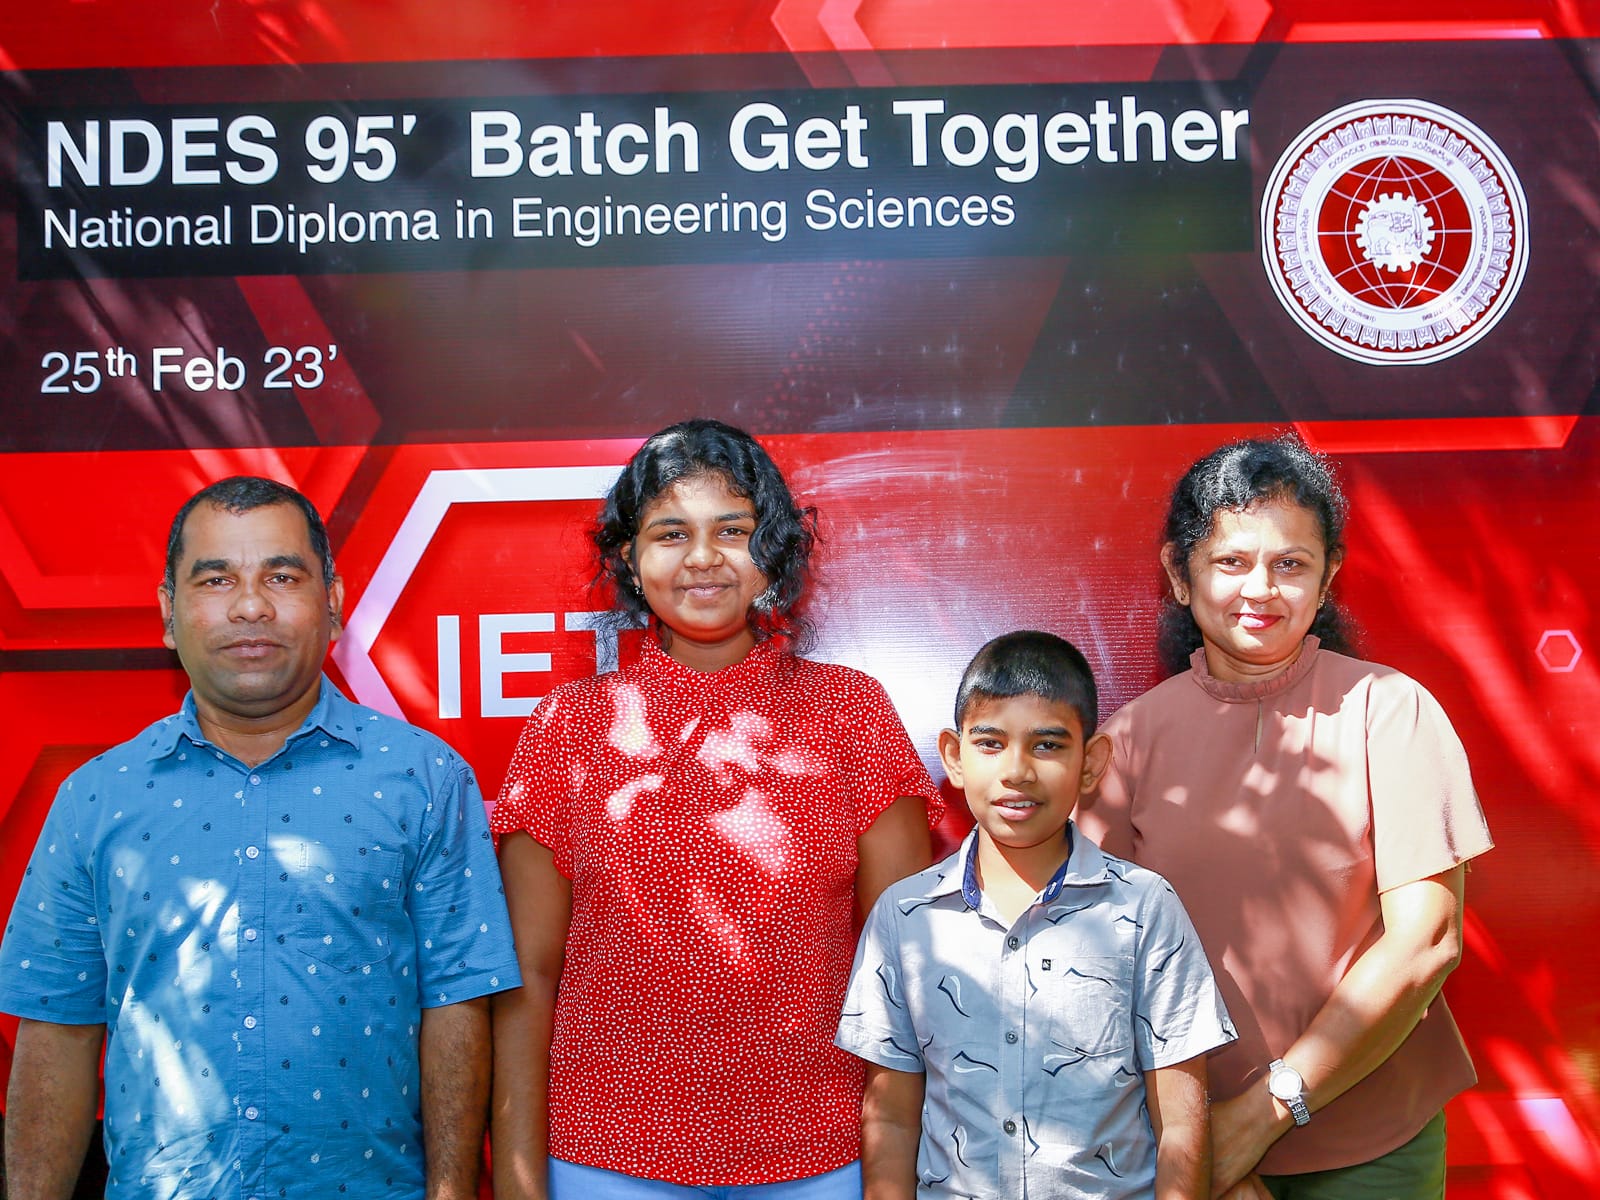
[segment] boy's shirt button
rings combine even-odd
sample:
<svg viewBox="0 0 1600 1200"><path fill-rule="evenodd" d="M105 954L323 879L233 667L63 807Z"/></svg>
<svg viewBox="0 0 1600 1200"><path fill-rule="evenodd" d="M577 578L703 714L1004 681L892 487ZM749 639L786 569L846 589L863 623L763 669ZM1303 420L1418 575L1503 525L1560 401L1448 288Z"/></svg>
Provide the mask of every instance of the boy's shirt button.
<svg viewBox="0 0 1600 1200"><path fill-rule="evenodd" d="M1020 940L1017 936L1013 935L1007 938L1007 945L1009 949L1016 950L1020 945Z"/></svg>
<svg viewBox="0 0 1600 1200"><path fill-rule="evenodd" d="M1014 1135L1017 1130L1017 1125L1015 1121L1009 1119L1004 1122L1003 1127L1005 1133L1009 1135Z"/></svg>
<svg viewBox="0 0 1600 1200"><path fill-rule="evenodd" d="M1015 1044L1018 1040L1018 1035L1013 1031L1008 1031L1005 1035L1005 1039L1008 1043Z"/></svg>

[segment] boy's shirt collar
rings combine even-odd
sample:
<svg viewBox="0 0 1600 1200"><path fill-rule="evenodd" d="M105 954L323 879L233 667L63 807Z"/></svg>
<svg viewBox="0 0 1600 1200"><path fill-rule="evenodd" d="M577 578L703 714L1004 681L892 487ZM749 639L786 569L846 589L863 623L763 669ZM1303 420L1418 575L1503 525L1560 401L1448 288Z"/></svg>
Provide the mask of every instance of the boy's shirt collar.
<svg viewBox="0 0 1600 1200"><path fill-rule="evenodd" d="M1054 901L1064 888L1096 886L1108 882L1112 877L1107 857L1099 846L1076 829L1075 823L1069 820L1063 832L1070 845L1069 854L1040 893L1036 904L1048 904ZM978 830L976 826L968 835L957 853L956 869L946 872L927 896L928 899L959 892L967 906L976 912L981 909L983 895L977 873L977 850Z"/></svg>

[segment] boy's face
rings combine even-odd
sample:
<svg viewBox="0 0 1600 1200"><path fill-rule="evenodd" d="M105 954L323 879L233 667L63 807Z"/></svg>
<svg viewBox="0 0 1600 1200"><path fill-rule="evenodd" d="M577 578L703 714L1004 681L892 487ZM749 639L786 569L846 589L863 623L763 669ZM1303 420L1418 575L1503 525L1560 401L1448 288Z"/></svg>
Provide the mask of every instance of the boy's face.
<svg viewBox="0 0 1600 1200"><path fill-rule="evenodd" d="M1081 719L1071 705L1030 695L1006 698L974 701L965 715L963 729L942 731L939 741L940 754L951 782L964 790L972 815L983 832L1001 848L1022 850L1060 838L1083 790L1093 787L1110 762L1111 744L1104 734L1085 739Z"/></svg>

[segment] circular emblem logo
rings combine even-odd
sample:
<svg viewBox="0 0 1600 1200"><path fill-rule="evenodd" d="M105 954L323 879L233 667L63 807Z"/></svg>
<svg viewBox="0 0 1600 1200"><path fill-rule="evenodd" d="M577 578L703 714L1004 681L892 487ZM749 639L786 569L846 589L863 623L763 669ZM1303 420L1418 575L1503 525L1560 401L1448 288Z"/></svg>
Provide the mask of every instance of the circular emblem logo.
<svg viewBox="0 0 1600 1200"><path fill-rule="evenodd" d="M1485 335L1508 309L1522 281L1527 261L1527 208L1520 184L1500 148L1464 117L1440 106L1417 100L1368 100L1342 107L1317 121L1295 138L1270 175L1262 203L1263 259L1273 289L1293 317L1324 345L1352 359L1375 364L1427 363L1457 354Z"/></svg>

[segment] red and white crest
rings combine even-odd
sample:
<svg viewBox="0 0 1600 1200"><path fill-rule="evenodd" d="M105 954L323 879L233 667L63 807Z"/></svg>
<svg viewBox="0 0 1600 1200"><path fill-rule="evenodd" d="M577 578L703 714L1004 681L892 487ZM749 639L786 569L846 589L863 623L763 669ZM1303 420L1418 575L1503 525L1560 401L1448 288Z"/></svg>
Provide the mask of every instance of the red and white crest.
<svg viewBox="0 0 1600 1200"><path fill-rule="evenodd" d="M1304 328L1334 351L1362 362L1388 365L1432 362L1459 353L1487 334L1510 305L1523 278L1527 259L1527 206L1521 187L1501 149L1471 122L1444 107L1418 100L1367 100L1345 106L1319 119L1294 138L1268 178L1262 206L1263 256L1267 274L1280 301Z"/></svg>

